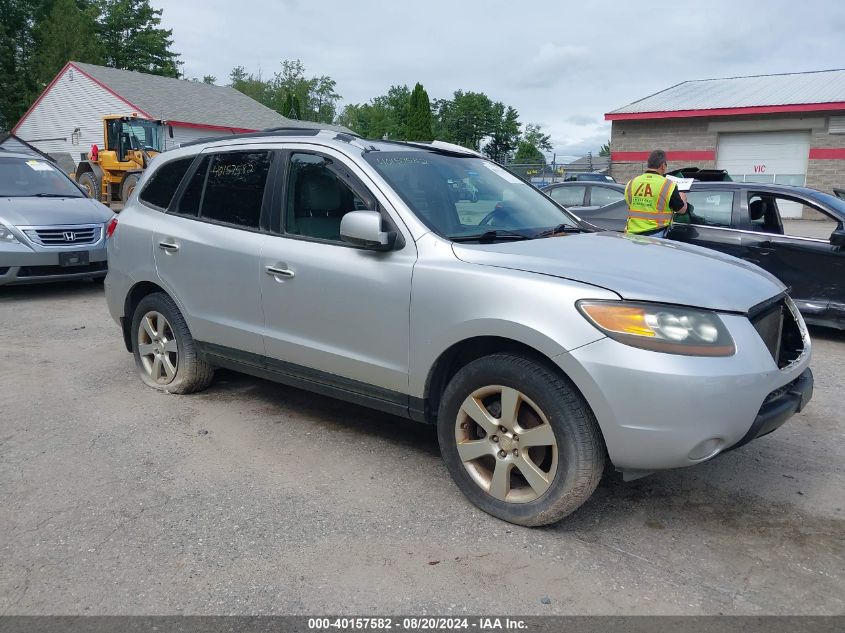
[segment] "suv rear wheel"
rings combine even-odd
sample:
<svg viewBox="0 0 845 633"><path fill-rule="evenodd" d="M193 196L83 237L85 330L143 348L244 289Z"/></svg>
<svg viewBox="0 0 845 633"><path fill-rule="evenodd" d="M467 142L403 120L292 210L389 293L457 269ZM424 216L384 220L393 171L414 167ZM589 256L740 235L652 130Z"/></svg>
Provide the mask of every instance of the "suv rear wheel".
<svg viewBox="0 0 845 633"><path fill-rule="evenodd" d="M605 450L595 418L584 400L571 384L542 365L522 356L500 353L475 360L458 371L445 389L438 415L438 437L444 461L461 491L477 506L492 515L509 522L529 526L545 525L560 520L581 506L591 495L601 479L605 462Z"/></svg>
<svg viewBox="0 0 845 633"><path fill-rule="evenodd" d="M148 386L171 393L186 394L204 389L212 380L213 368L201 358L185 321L174 301L165 293L153 293L143 298L136 307L132 321L132 347L137 369L142 380Z"/></svg>

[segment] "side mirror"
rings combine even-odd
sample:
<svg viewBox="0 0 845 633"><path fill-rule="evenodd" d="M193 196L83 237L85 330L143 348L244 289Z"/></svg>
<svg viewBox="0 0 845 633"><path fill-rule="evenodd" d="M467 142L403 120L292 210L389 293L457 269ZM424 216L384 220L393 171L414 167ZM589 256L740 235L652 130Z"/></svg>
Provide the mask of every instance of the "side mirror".
<svg viewBox="0 0 845 633"><path fill-rule="evenodd" d="M845 247L845 229L839 228L832 233L830 237L829 241L831 245L840 248Z"/></svg>
<svg viewBox="0 0 845 633"><path fill-rule="evenodd" d="M341 239L353 246L364 249L380 251L387 251L393 248L396 238L396 232L382 230L382 215L376 211L364 210L347 212L341 219L340 231Z"/></svg>

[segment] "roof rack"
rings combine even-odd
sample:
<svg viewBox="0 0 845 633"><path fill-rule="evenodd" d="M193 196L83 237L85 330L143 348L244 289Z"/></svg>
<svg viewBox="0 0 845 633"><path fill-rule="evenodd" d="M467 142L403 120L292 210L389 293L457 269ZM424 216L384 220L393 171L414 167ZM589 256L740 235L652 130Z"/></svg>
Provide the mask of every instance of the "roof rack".
<svg viewBox="0 0 845 633"><path fill-rule="evenodd" d="M283 126L268 128L258 131L240 133L222 136L206 137L180 144L180 147L186 147L216 141L228 141L232 139L239 139L260 138L284 136L316 136L323 132L331 134L335 134L335 138L347 142L351 142L354 140L361 139L361 137L351 132L343 132L318 126L312 127L298 127Z"/></svg>

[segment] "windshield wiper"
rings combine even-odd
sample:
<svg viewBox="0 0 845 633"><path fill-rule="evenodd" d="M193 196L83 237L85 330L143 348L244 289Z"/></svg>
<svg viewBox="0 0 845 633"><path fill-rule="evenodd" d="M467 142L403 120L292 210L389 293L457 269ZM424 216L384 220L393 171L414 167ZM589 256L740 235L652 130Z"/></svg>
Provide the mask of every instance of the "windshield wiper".
<svg viewBox="0 0 845 633"><path fill-rule="evenodd" d="M49 197L68 198L72 198L83 197L78 195L65 194L53 193L45 193L36 193L25 197Z"/></svg>
<svg viewBox="0 0 845 633"><path fill-rule="evenodd" d="M466 242L477 241L482 242L493 241L499 239L524 240L532 239L534 237L506 229L490 230L480 234L470 235L464 235L448 236L449 239L455 242Z"/></svg>
<svg viewBox="0 0 845 633"><path fill-rule="evenodd" d="M583 229L566 223L563 223L553 228L542 231L533 236L534 238L551 237L559 234L578 233L583 232Z"/></svg>

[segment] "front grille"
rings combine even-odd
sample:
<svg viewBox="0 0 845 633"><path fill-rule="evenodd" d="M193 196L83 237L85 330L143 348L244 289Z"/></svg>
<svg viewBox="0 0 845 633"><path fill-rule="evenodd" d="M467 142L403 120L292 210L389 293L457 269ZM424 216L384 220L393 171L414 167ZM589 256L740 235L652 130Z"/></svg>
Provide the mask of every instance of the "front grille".
<svg viewBox="0 0 845 633"><path fill-rule="evenodd" d="M804 339L792 306L788 304L786 299L782 299L751 317L751 321L779 368L782 369L788 366L800 357L804 351Z"/></svg>
<svg viewBox="0 0 845 633"><path fill-rule="evenodd" d="M101 239L102 231L102 225L95 224L93 225L74 225L39 227L31 227L23 229L28 238L36 244L49 247L90 244L94 244Z"/></svg>
<svg viewBox="0 0 845 633"><path fill-rule="evenodd" d="M65 267L56 265L36 266L25 266L20 268L17 275L19 277L36 277L66 275L101 272L107 270L107 262L103 261L80 266L71 266Z"/></svg>

